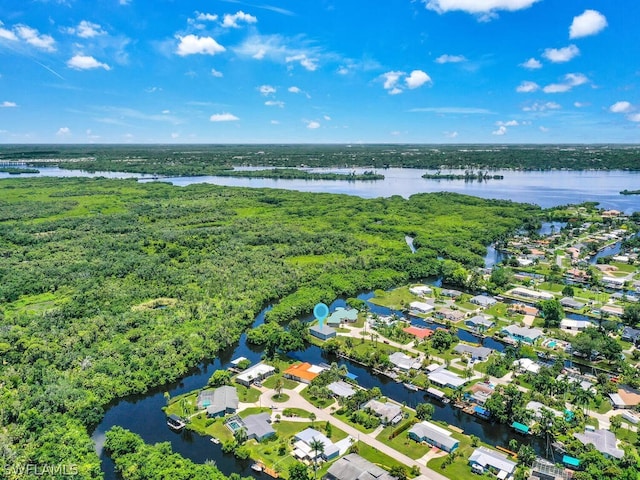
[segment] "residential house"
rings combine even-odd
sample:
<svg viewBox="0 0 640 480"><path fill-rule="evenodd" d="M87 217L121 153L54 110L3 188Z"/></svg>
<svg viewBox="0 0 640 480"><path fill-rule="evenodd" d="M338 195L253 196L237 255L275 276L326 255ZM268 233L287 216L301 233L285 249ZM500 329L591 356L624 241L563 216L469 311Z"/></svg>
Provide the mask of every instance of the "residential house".
<svg viewBox="0 0 640 480"><path fill-rule="evenodd" d="M560 327L561 329L573 332L579 332L584 330L589 327L593 327L595 325L591 321L585 320L578 320L565 318L560 321Z"/></svg>
<svg viewBox="0 0 640 480"><path fill-rule="evenodd" d="M271 426L271 417L269 412L266 412L257 414L250 415L241 420L246 431L248 439L254 439L259 442L276 434L275 431Z"/></svg>
<svg viewBox="0 0 640 480"><path fill-rule="evenodd" d="M511 313L515 313L524 315L528 315L535 316L538 314L538 310L536 307L530 306L523 304L519 303L517 304L513 304L508 307L508 311Z"/></svg>
<svg viewBox="0 0 640 480"><path fill-rule="evenodd" d="M406 372L412 369L420 369L422 363L420 358L414 358L409 356L402 352L395 352L389 356L389 361L397 368L401 370Z"/></svg>
<svg viewBox="0 0 640 480"><path fill-rule="evenodd" d="M624 451L617 448L617 440L614 434L608 430L598 429L600 430L590 430L586 429L584 433L574 433L574 437L576 438L585 445L589 444L594 445L596 449L608 458L614 457L612 458L621 459L624 455Z"/></svg>
<svg viewBox="0 0 640 480"><path fill-rule="evenodd" d="M455 352L463 356L469 356L472 360L477 361L483 361L487 360L490 355L493 351L492 349L485 347L472 346L463 344L459 344L454 348L454 352Z"/></svg>
<svg viewBox="0 0 640 480"><path fill-rule="evenodd" d="M534 418L538 419L542 418L542 409L546 409L552 412L554 416L561 418L565 415L559 411L545 405L539 402L531 401L526 404L525 408L533 412Z"/></svg>
<svg viewBox="0 0 640 480"><path fill-rule="evenodd" d="M435 331L428 328L417 327L413 326L403 328L403 331L412 335L421 340L430 337Z"/></svg>
<svg viewBox="0 0 640 480"><path fill-rule="evenodd" d="M420 313L424 314L429 313L434 310L434 306L430 304L423 302L414 301L409 304L410 310L411 312Z"/></svg>
<svg viewBox="0 0 640 480"><path fill-rule="evenodd" d="M292 365L283 372L283 376L285 377L301 383L310 384L312 380L318 376L325 368L305 362Z"/></svg>
<svg viewBox="0 0 640 480"><path fill-rule="evenodd" d="M627 386L621 386L616 393L609 394L609 397L612 404L616 409L632 409L640 404L640 392Z"/></svg>
<svg viewBox="0 0 640 480"><path fill-rule="evenodd" d="M640 343L640 330L629 326L625 326L621 335L621 340L629 342L636 344Z"/></svg>
<svg viewBox="0 0 640 480"><path fill-rule="evenodd" d="M624 278L613 277L609 276L603 276L601 280L603 285L606 287L617 289L615 288L621 288L624 286L625 280Z"/></svg>
<svg viewBox="0 0 640 480"><path fill-rule="evenodd" d="M435 384L441 387L448 387L454 389L458 388L466 383L466 381L454 372L450 371L443 367L439 367L427 375L430 381Z"/></svg>
<svg viewBox="0 0 640 480"><path fill-rule="evenodd" d="M477 315L465 320L465 325L478 331L485 331L495 326L495 322L481 315Z"/></svg>
<svg viewBox="0 0 640 480"><path fill-rule="evenodd" d="M452 322L457 322L465 318L465 314L459 310L456 310L444 307L434 313L434 316L441 319L448 320Z"/></svg>
<svg viewBox="0 0 640 480"><path fill-rule="evenodd" d="M423 297L432 293L432 289L429 287L425 285L417 285L409 288L410 293L414 295Z"/></svg>
<svg viewBox="0 0 640 480"><path fill-rule="evenodd" d="M509 460L507 456L495 450L490 449L486 447L478 447L473 452L469 458L469 463L474 471L481 473L488 471L495 473L499 479L503 479L513 474L518 463Z"/></svg>
<svg viewBox="0 0 640 480"><path fill-rule="evenodd" d="M462 295L462 292L457 290L451 289L442 289L441 291L441 295L447 297L452 298L456 298Z"/></svg>
<svg viewBox="0 0 640 480"><path fill-rule="evenodd" d="M269 365L263 363L259 363L249 368L240 374L235 378L235 381L240 384L248 387L257 382L261 382L265 378L275 373L275 368Z"/></svg>
<svg viewBox="0 0 640 480"><path fill-rule="evenodd" d="M508 292L509 294L520 297L528 298L536 300L549 300L554 298L553 294L546 292L542 292L522 287L517 287Z"/></svg>
<svg viewBox="0 0 640 480"><path fill-rule="evenodd" d="M459 447L459 441L452 437L451 432L432 423L427 421L423 421L412 426L408 433L408 437L418 442L425 442L450 453Z"/></svg>
<svg viewBox="0 0 640 480"><path fill-rule="evenodd" d="M484 295L478 295L471 298L470 302L480 306L480 307L485 308L489 307L497 303L496 299L490 296Z"/></svg>
<svg viewBox="0 0 640 480"><path fill-rule="evenodd" d="M621 317L624 313L624 309L621 307L613 306L609 305L605 305L600 308L600 311L607 314L612 316Z"/></svg>
<svg viewBox="0 0 640 480"><path fill-rule="evenodd" d="M563 297L560 301L560 303L563 307L568 308L575 310L581 310L586 305L583 303L578 301L571 297Z"/></svg>
<svg viewBox="0 0 640 480"><path fill-rule="evenodd" d="M535 328L522 327L515 325L508 325L501 330L501 332L513 340L527 343L534 344L539 338L543 336L543 331Z"/></svg>
<svg viewBox="0 0 640 480"><path fill-rule="evenodd" d="M338 382L333 382L327 385L327 389L332 392L334 396L342 398L347 398L355 394L355 390L350 384L343 381L336 381Z"/></svg>
<svg viewBox="0 0 640 480"><path fill-rule="evenodd" d="M399 405L389 402L383 403L374 399L367 402L363 407L363 409L369 409L375 416L379 417L382 423L386 425L387 424L396 425L403 417L403 413L401 408Z"/></svg>
<svg viewBox="0 0 640 480"><path fill-rule="evenodd" d="M359 311L355 309L346 309L342 307L337 307L335 311L326 319L326 324L332 327L339 327L343 323L352 323L356 322Z"/></svg>
<svg viewBox="0 0 640 480"><path fill-rule="evenodd" d="M339 459L330 466L323 480L397 480L397 478L390 475L387 471L358 455L353 452Z"/></svg>
<svg viewBox="0 0 640 480"><path fill-rule="evenodd" d="M522 373L524 372L536 374L539 373L541 366L536 362L528 358L521 358L513 362L513 366L520 372Z"/></svg>
<svg viewBox="0 0 640 480"><path fill-rule="evenodd" d="M236 412L239 405L239 398L235 387L231 386L223 386L213 390L204 390L199 393L196 401L198 409L206 409L206 413L208 417L217 417Z"/></svg>
<svg viewBox="0 0 640 480"><path fill-rule="evenodd" d="M338 447L322 433L312 428L308 428L294 436L294 445L293 455L300 460L314 461L318 458L327 461L338 457L340 452ZM316 451L310 446L315 440L323 444L323 449Z"/></svg>
<svg viewBox="0 0 640 480"><path fill-rule="evenodd" d="M320 325L314 325L309 328L309 333L313 336L322 340L327 340L336 337L337 331L333 328L325 324Z"/></svg>

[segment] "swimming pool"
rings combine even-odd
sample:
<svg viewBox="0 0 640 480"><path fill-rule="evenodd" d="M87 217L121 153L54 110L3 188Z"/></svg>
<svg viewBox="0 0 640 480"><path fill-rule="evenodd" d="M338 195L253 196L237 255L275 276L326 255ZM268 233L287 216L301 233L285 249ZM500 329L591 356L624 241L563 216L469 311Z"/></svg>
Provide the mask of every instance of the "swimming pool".
<svg viewBox="0 0 640 480"><path fill-rule="evenodd" d="M233 432L234 432L241 429L242 427L242 425L237 421L234 420L230 421L226 424L229 429Z"/></svg>

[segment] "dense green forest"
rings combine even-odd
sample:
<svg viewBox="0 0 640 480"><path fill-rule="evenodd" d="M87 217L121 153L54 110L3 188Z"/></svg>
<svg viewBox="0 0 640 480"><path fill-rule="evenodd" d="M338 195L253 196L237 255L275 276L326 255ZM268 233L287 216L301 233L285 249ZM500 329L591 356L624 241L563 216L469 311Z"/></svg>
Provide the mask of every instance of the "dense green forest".
<svg viewBox="0 0 640 480"><path fill-rule="evenodd" d="M540 211L537 206L487 200L447 193L372 199L351 196L197 185L181 188L162 183L140 184L133 180L33 178L0 181L0 445L4 464L77 464L79 479L100 478L102 472L88 432L101 418L109 401L175 380L204 359L212 358L220 348L233 343L265 304L275 303L268 320L285 322L310 311L315 303L373 288L387 288L418 278L441 274L453 282L464 282L469 267L481 264L486 245L536 218ZM405 241L405 235L414 236L418 253L412 254Z"/></svg>
<svg viewBox="0 0 640 480"><path fill-rule="evenodd" d="M615 169L640 170L640 146L608 145L407 145L158 145L151 146L85 145L70 146L48 145L24 147L7 145L0 151L0 161L24 161L31 165L57 164L64 168L109 171L133 172L175 176L180 175L212 175L232 166L299 167L370 167L374 168L397 167L435 169L499 169L546 170L557 169L580 170L590 169L605 170Z"/></svg>

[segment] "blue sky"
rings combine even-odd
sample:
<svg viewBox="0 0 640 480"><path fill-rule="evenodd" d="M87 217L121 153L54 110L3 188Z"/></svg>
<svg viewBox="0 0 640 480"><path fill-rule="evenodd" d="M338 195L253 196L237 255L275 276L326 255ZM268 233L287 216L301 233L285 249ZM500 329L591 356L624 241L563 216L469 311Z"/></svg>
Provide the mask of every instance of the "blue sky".
<svg viewBox="0 0 640 480"><path fill-rule="evenodd" d="M640 2L636 0L254 0L153 0L3 0L0 4L0 143L417 143L640 143Z"/></svg>

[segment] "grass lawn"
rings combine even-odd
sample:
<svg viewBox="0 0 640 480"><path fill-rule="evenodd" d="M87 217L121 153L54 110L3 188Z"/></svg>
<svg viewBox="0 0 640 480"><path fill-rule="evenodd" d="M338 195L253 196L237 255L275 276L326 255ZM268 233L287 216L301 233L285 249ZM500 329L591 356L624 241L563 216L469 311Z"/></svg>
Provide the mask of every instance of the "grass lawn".
<svg viewBox="0 0 640 480"><path fill-rule="evenodd" d="M405 423L415 419L415 415L413 411L410 414L408 419L403 419L398 425L392 426L388 426L377 436L377 440L403 453L413 459L417 459L429 452L430 447L417 442L408 437L408 432L411 427L410 427L392 439L389 438L393 431Z"/></svg>
<svg viewBox="0 0 640 480"><path fill-rule="evenodd" d="M356 444L359 455L380 467L384 469L389 470L395 466L400 466L406 468L404 464L363 442L357 442Z"/></svg>
<svg viewBox="0 0 640 480"><path fill-rule="evenodd" d="M455 303L459 308L471 311L475 311L480 307L477 305L469 302L461 301L456 301Z"/></svg>
<svg viewBox="0 0 640 480"><path fill-rule="evenodd" d="M402 310L412 302L420 300L419 298L410 293L408 286L398 288L389 291L379 290L375 290L375 297L369 300L373 304L379 305L398 310Z"/></svg>
<svg viewBox="0 0 640 480"><path fill-rule="evenodd" d="M235 386L238 393L238 397L241 403L253 403L257 402L260 396L261 392L254 388L249 388L242 385L236 384Z"/></svg>
<svg viewBox="0 0 640 480"><path fill-rule="evenodd" d="M285 416L284 413L291 414L286 416L293 416L303 418L309 418L310 412L307 412L309 411L298 408L287 408L283 411L282 415Z"/></svg>
<svg viewBox="0 0 640 480"><path fill-rule="evenodd" d="M349 413L345 413L341 414L334 413L333 416L343 421L343 422L364 433L370 433L374 431L377 427L371 428L367 428L360 424L355 423L350 420L349 417Z"/></svg>
<svg viewBox="0 0 640 480"><path fill-rule="evenodd" d="M622 427L615 431L616 438L620 439L619 440L627 442L633 445L635 445L637 441L638 437L637 432L632 431L627 428Z"/></svg>
<svg viewBox="0 0 640 480"><path fill-rule="evenodd" d="M319 408L324 408L334 403L335 401L333 398L325 399L310 396L308 392L309 388L308 387L300 392L302 397L313 405Z"/></svg>
<svg viewBox="0 0 640 480"><path fill-rule="evenodd" d="M245 409L238 413L238 415L242 418L244 418L250 415L256 414L264 412L270 412L272 408L264 407L252 407Z"/></svg>
<svg viewBox="0 0 640 480"><path fill-rule="evenodd" d="M286 401L290 399L289 395L288 395L284 393L279 393L281 394L274 394L271 398L272 401L277 403L281 403Z"/></svg>
<svg viewBox="0 0 640 480"><path fill-rule="evenodd" d="M484 313L488 315L502 317L506 317L507 315L507 308L508 308L506 304L501 302L498 302L485 310Z"/></svg>
<svg viewBox="0 0 640 480"><path fill-rule="evenodd" d="M595 402L594 404L593 401L591 406L593 411L594 410L600 414L604 414L611 410L613 408L612 407L609 401L603 400L598 407L595 407Z"/></svg>
<svg viewBox="0 0 640 480"><path fill-rule="evenodd" d="M169 405L165 408L165 412L167 415L174 414L179 415L177 416L185 417L196 412L196 403L197 395L199 391L196 391L175 397L170 399Z"/></svg>
<svg viewBox="0 0 640 480"><path fill-rule="evenodd" d="M563 284L560 284L548 282L542 282L539 286L539 290L541 290L555 293L559 293L563 290L564 286Z"/></svg>
<svg viewBox="0 0 640 480"><path fill-rule="evenodd" d="M269 377L261 383L266 388L274 389L277 379L282 379L283 383L283 389L288 390L292 390L298 386L298 382L290 379L284 378L282 374L276 374Z"/></svg>
<svg viewBox="0 0 640 480"><path fill-rule="evenodd" d="M468 436L461 434L453 433L453 437L460 441L459 446L455 452L456 456L455 460L449 465L443 468L447 456L443 456L432 460L428 462L427 466L439 473L453 480L457 480L479 478L483 478L472 473L467 460L476 448L471 446L471 440ZM477 446L485 446L491 448L489 445L479 442Z"/></svg>

